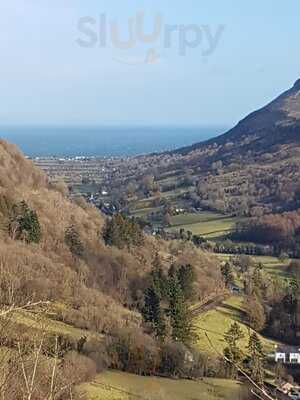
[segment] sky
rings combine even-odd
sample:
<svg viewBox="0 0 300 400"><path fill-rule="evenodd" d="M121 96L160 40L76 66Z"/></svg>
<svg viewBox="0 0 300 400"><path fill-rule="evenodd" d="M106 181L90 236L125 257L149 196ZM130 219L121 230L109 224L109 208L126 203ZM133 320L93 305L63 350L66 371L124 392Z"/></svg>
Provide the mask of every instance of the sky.
<svg viewBox="0 0 300 400"><path fill-rule="evenodd" d="M152 0L97 0L2 0L0 6L1 97L0 125L58 125L62 126L111 125L209 125L232 126L250 112L260 107L291 86L300 77L299 24L300 0L253 0L249 2L234 0L174 0L170 1Z"/></svg>

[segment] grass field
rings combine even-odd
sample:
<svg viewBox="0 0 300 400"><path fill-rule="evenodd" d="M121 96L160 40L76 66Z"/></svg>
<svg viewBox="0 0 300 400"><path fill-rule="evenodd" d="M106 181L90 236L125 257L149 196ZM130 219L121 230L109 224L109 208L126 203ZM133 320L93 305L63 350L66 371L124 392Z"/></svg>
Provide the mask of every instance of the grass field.
<svg viewBox="0 0 300 400"><path fill-rule="evenodd" d="M282 278L290 278L290 276L287 270L287 268L291 260L288 260L284 262L280 261L277 257L265 256L252 256L253 259L258 263L262 263L264 266L265 271L275 276ZM215 254L219 260L224 261L228 261L234 255L226 254Z"/></svg>
<svg viewBox="0 0 300 400"><path fill-rule="evenodd" d="M131 400L135 399L168 400L229 400L238 399L240 394L246 390L242 385L235 381L219 379L205 379L201 382L197 382L185 380L175 380L153 377L145 377L133 375L125 373L109 371L97 376L93 383L86 384L81 387L82 391L87 394L87 400Z"/></svg>
<svg viewBox="0 0 300 400"><path fill-rule="evenodd" d="M195 324L196 330L199 336L198 345L201 350L211 353L215 352L214 348L218 351L222 353L226 345L224 339L224 334L230 327L233 322L238 322L245 336L239 343L240 348L246 353L249 337L249 327L243 323L244 318L242 306L243 297L233 296L229 300L224 301L222 305L201 315L195 319ZM261 336L262 343L266 352L271 352L277 342L274 342ZM213 348L210 344L206 336L206 332L213 345Z"/></svg>
<svg viewBox="0 0 300 400"><path fill-rule="evenodd" d="M27 327L34 330L48 332L46 333L57 335L65 335L73 338L77 340L84 336L88 337L92 337L100 339L104 336L92 331L83 330L62 322L50 319L38 314L36 315L29 312L21 311L14 314L13 317L12 322L14 321Z"/></svg>
<svg viewBox="0 0 300 400"><path fill-rule="evenodd" d="M189 230L194 234L200 235L210 239L215 238L221 237L232 231L238 218L229 217L219 213L210 212L206 211L207 212L194 213L190 213L174 216L172 217L171 222L171 227L168 229L171 231L178 231L181 229Z"/></svg>

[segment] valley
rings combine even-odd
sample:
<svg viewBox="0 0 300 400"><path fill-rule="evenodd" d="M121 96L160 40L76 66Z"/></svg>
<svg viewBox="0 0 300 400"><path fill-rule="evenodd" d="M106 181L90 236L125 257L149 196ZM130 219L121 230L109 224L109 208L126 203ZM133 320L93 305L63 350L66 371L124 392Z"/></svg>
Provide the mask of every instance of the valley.
<svg viewBox="0 0 300 400"><path fill-rule="evenodd" d="M6 378L30 398L33 387L23 385L31 376L42 396L52 398L48 388L57 390L59 400L69 396L86 396L86 400L139 398L156 400L174 398L180 400L251 399L250 380L261 399L271 399L274 394L267 384L279 389L290 381L297 387L298 365L281 364L275 360L277 348L288 346L296 353L299 341L300 201L300 154L297 113L286 113L287 104L295 110L294 95L300 90L299 83L265 108L247 118L231 131L216 139L172 152L129 157L38 157L32 160L24 157L16 147L2 140L0 144L0 212L1 216L0 255L2 328L0 332L1 348L6 355L0 367ZM9 400L15 400L10 383L5 389ZM70 381L67 370L73 371Z"/></svg>

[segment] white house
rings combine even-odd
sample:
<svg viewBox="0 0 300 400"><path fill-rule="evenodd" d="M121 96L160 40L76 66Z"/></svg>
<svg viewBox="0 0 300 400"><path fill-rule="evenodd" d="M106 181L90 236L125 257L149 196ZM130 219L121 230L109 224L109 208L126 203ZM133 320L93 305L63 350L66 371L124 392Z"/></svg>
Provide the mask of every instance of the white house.
<svg viewBox="0 0 300 400"><path fill-rule="evenodd" d="M275 351L275 362L280 362L288 364L299 364L300 366L300 349L299 347L285 346L278 346Z"/></svg>

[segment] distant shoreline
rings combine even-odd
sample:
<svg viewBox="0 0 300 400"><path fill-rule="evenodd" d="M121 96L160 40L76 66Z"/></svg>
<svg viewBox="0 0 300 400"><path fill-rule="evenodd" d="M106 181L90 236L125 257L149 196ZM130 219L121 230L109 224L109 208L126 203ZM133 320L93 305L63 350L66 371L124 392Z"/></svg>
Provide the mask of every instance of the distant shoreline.
<svg viewBox="0 0 300 400"><path fill-rule="evenodd" d="M175 126L177 127L157 126L150 127L140 126L134 126L116 127L112 126L90 127L19 127L0 127L0 137L5 139L15 144L28 156L33 158L40 157L122 157L143 155L168 151L187 146L212 138L226 131L228 127L212 126Z"/></svg>

